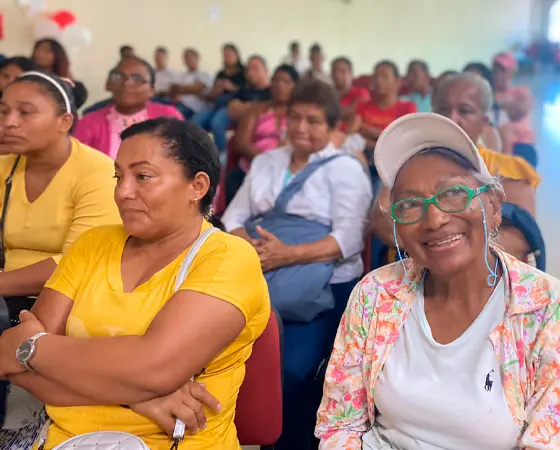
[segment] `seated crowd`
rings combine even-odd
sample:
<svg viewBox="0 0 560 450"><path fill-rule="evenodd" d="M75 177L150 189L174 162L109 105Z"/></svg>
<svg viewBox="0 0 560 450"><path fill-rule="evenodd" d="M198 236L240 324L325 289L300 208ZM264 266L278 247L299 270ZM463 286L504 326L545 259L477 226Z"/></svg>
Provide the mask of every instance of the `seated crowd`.
<svg viewBox="0 0 560 450"><path fill-rule="evenodd" d="M560 447L560 351L558 347L560 282L545 274L545 246L536 219L536 190L540 182L531 121L532 97L527 87L513 85L517 62L509 53L496 54L491 67L477 61L434 78L425 60L411 60L404 76L392 60L376 62L371 76L355 78L351 60L338 56L326 71L322 46L312 45L307 63L296 41L275 69L259 54L244 61L233 43L222 46L223 66L214 76L200 69L200 53L192 47L183 52L184 74L170 70L165 47L154 50L155 68L127 45L105 80L109 97L77 113L88 97L86 88L73 78L64 48L52 39L36 43L31 58L15 56L0 62L0 238L0 308L8 311L7 323L0 322L0 449L9 450L49 449L88 432L119 431L141 438L150 449L239 450L235 423L236 403L251 352L276 310L282 323L282 431L275 450L347 449L551 449ZM174 443L176 419L187 424L184 440Z"/></svg>

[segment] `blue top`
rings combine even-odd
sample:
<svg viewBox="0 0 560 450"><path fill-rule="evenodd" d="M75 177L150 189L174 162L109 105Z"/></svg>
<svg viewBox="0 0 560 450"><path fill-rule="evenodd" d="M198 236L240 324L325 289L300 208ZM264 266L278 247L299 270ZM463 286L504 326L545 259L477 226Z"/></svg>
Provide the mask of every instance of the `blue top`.
<svg viewBox="0 0 560 450"><path fill-rule="evenodd" d="M400 98L403 100L413 102L416 106L418 112L432 112L431 99L431 93L423 97L418 93L410 93L412 94L405 95Z"/></svg>

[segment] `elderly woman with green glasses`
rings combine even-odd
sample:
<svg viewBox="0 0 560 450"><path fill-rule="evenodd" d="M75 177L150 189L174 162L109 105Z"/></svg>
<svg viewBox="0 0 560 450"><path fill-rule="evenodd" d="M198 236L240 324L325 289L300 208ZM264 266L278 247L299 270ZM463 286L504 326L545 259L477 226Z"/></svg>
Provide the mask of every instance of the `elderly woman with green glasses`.
<svg viewBox="0 0 560 450"><path fill-rule="evenodd" d="M545 449L560 448L560 347L557 342L560 331L560 282L504 253L494 241L501 221L502 188L491 176L476 147L460 127L444 116L418 113L399 118L382 133L376 146L375 163L382 182L390 190L393 234L396 248L406 248L409 257L369 273L354 289L340 325L326 375L323 400L319 410L316 431L322 450L347 449L387 450L392 449L468 450Z"/></svg>

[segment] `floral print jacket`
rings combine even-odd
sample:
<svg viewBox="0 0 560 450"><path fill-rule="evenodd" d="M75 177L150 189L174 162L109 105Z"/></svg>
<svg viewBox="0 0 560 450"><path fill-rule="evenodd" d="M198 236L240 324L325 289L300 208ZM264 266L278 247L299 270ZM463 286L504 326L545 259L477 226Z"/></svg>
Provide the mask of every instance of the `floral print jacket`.
<svg viewBox="0 0 560 450"><path fill-rule="evenodd" d="M362 435L373 425L375 416L374 391L377 380L405 321L422 280L424 269L409 259L405 261L409 283L402 283L403 275L402 265L398 263L383 267L368 274L354 289L340 325L326 374L323 399L318 414L316 435L321 441L320 450L354 450L362 448ZM501 367L506 397L515 422L519 428L518 446L522 449L560 449L560 281L524 264L499 250L495 250L506 269L506 318L490 335L497 359Z"/></svg>

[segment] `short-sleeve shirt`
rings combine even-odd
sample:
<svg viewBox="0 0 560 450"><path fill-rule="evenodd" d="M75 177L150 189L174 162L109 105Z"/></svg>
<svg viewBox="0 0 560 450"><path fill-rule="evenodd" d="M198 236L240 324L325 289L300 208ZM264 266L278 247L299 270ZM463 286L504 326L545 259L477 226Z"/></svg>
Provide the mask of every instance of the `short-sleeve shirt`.
<svg viewBox="0 0 560 450"><path fill-rule="evenodd" d="M246 84L246 80L244 70L244 69L241 65L239 69L234 75L228 75L224 70L220 70L216 75L216 79L229 79L232 83L240 88Z"/></svg>
<svg viewBox="0 0 560 450"><path fill-rule="evenodd" d="M387 109L381 109L374 101L360 104L357 109L357 115L361 117L364 124L378 128L383 130L395 120L407 114L416 112L416 107L414 103L400 100Z"/></svg>
<svg viewBox="0 0 560 450"><path fill-rule="evenodd" d="M160 70L156 71L155 84L155 89L157 93L164 92L168 92L172 84L176 82L177 77L177 73L169 68L167 68Z"/></svg>
<svg viewBox="0 0 560 450"><path fill-rule="evenodd" d="M362 103L367 103L371 101L371 96L369 92L366 88L356 86L352 86L341 98L340 102L342 106L350 106L354 104L358 105Z"/></svg>
<svg viewBox="0 0 560 450"><path fill-rule="evenodd" d="M260 89L255 88L250 86L242 86L234 98L244 102L261 102L271 100L271 95L270 88Z"/></svg>
<svg viewBox="0 0 560 450"><path fill-rule="evenodd" d="M203 375L196 379L207 386L208 391L220 401L223 410L216 414L207 412L208 428L185 438L178 449L203 450L239 449L234 422L236 398L245 375L245 362L250 355L254 341L262 334L269 320L270 306L267 286L256 251L247 241L223 232L215 232L207 240L196 255L185 280L179 289L200 292L220 299L237 307L245 317L246 324L239 336L207 365ZM153 320L173 294L177 275L188 249L172 262L130 293L124 293L121 275L121 258L128 235L122 226L99 227L83 235L65 256L46 287L59 292L73 300L74 304L66 325L66 335L80 338L143 335ZM171 442L155 423L131 410L118 406L96 406L62 407L47 406L47 412L53 423L49 431L47 448L52 448L71 436L94 431L121 431L140 436L152 450L168 450ZM201 232L209 228L210 224L204 220Z"/></svg>
<svg viewBox="0 0 560 450"><path fill-rule="evenodd" d="M210 73L200 70L193 71L186 71L177 76L177 83L181 85L192 85L201 82L205 87L204 93L209 92L212 86L213 78ZM199 95L193 94L180 95L180 102L186 106L194 112L198 112L209 104Z"/></svg>
<svg viewBox="0 0 560 450"><path fill-rule="evenodd" d="M114 163L109 157L71 138L71 154L39 197L32 202L27 199L25 176L27 159L23 155L14 173L6 217L4 242L6 253L6 271L18 269L52 258L57 264L61 259L63 254L82 233L98 225L120 224L121 220L114 199ZM11 171L16 159L15 155L0 156L0 208L3 203L5 185L4 181Z"/></svg>

